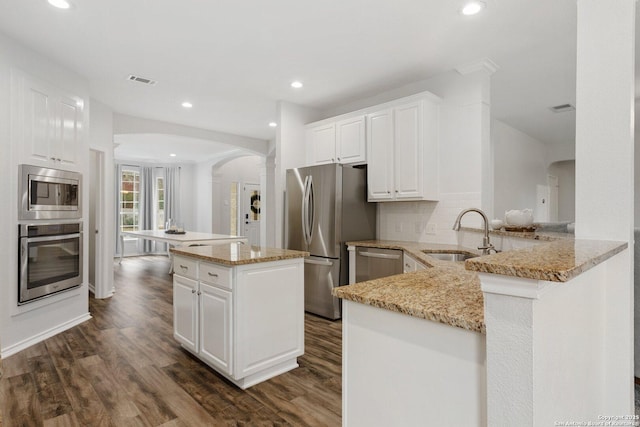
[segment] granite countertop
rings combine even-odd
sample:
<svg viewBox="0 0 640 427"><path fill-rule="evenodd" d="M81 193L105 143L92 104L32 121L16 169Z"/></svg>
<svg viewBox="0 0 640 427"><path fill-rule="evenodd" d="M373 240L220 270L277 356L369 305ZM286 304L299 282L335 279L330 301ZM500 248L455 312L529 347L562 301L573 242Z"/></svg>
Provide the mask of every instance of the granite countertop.
<svg viewBox="0 0 640 427"><path fill-rule="evenodd" d="M628 244L619 242L558 238L532 247L469 259L464 262L440 261L429 256L428 251L449 252L461 251L478 254L479 251L455 245L374 240L347 242L350 246L372 247L402 250L429 268L419 271L387 277L335 288L332 293L340 298L442 323L485 334L484 313L484 301L477 272L491 273L523 278L561 282L566 282L625 249Z"/></svg>
<svg viewBox="0 0 640 427"><path fill-rule="evenodd" d="M422 251L456 252L461 251L478 255L477 250L462 247L457 245L373 240L368 241L346 242L349 245L403 250L428 268L424 270L382 278L335 288L332 293L340 298L442 323L476 332L485 333L484 316L484 302L477 273L465 270L463 262L440 261L431 257Z"/></svg>
<svg viewBox="0 0 640 427"><path fill-rule="evenodd" d="M559 282L566 282L627 248L627 243L621 242L586 240L580 239L576 240L559 240L527 248L513 250L467 260L464 264L468 270L532 279Z"/></svg>
<svg viewBox="0 0 640 427"><path fill-rule="evenodd" d="M205 261L231 266L274 261L296 258L301 258L309 255L308 252L247 245L247 244L230 243L226 244L207 246L173 247L170 251L175 255L184 256L194 258Z"/></svg>

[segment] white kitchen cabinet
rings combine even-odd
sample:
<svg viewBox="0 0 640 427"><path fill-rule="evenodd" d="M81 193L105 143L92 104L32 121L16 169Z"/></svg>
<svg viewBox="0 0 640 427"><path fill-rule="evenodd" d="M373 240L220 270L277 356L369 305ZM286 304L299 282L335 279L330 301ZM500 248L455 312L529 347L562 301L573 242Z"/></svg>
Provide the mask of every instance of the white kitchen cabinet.
<svg viewBox="0 0 640 427"><path fill-rule="evenodd" d="M228 374L232 373L231 357L232 341L232 292L211 285L204 282L200 282L199 307L199 319L200 357L208 363Z"/></svg>
<svg viewBox="0 0 640 427"><path fill-rule="evenodd" d="M173 304L174 326L174 338L190 351L196 352L198 348L198 294L198 281L189 278L174 274L173 283Z"/></svg>
<svg viewBox="0 0 640 427"><path fill-rule="evenodd" d="M394 105L388 105L384 108L367 115L368 188L368 201L417 200L438 200L438 175L437 171L438 157L438 106L433 99L424 98Z"/></svg>
<svg viewBox="0 0 640 427"><path fill-rule="evenodd" d="M403 254L403 272L406 273L426 269L426 267L421 263L409 255L405 252Z"/></svg>
<svg viewBox="0 0 640 427"><path fill-rule="evenodd" d="M334 163L336 155L335 152L335 141L336 133L335 122L318 126L309 127L306 132L307 138L307 151L309 155L308 162L309 165L316 165Z"/></svg>
<svg viewBox="0 0 640 427"><path fill-rule="evenodd" d="M47 83L15 71L13 80L14 90L18 95L16 101L18 105L14 129L15 135L23 149L20 161L23 163L63 169L78 169L78 158L83 142L83 114L84 102L80 97L68 94L61 90Z"/></svg>
<svg viewBox="0 0 640 427"><path fill-rule="evenodd" d="M174 338L204 362L243 389L297 367L297 357L304 353L304 269L303 258L239 265L229 267L182 256L175 256L176 271L174 278ZM180 276L183 264L191 272L196 271L196 279ZM195 263L195 269L188 263Z"/></svg>
<svg viewBox="0 0 640 427"><path fill-rule="evenodd" d="M365 116L361 115L354 117L309 125L306 132L307 138L307 161L308 165L315 165L333 163L351 164L352 163L364 163L366 160Z"/></svg>

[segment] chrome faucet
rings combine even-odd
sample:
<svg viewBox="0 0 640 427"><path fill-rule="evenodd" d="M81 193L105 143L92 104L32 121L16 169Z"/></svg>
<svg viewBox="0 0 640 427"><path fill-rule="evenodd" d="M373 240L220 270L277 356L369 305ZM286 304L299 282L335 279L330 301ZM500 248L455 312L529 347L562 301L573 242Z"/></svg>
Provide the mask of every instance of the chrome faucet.
<svg viewBox="0 0 640 427"><path fill-rule="evenodd" d="M488 223L489 223L488 219L486 215L482 210L475 208L470 208L462 211L458 216L453 226L453 231L459 231L461 224L461 219L466 213L471 212L476 212L482 216L484 223L484 234L482 246L478 247L479 250L482 250L482 255L489 255L492 250L497 253L498 252L495 248L493 244L490 244Z"/></svg>

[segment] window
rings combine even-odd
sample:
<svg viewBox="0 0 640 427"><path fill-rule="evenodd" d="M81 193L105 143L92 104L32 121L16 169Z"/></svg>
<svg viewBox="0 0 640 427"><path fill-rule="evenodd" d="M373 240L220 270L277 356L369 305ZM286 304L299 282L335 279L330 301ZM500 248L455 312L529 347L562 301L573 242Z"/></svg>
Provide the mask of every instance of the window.
<svg viewBox="0 0 640 427"><path fill-rule="evenodd" d="M164 178L162 177L156 177L155 194L155 222L157 230L165 230L165 201Z"/></svg>
<svg viewBox="0 0 640 427"><path fill-rule="evenodd" d="M133 170L123 170L121 176L120 208L119 223L121 231L139 231L140 200L140 172Z"/></svg>

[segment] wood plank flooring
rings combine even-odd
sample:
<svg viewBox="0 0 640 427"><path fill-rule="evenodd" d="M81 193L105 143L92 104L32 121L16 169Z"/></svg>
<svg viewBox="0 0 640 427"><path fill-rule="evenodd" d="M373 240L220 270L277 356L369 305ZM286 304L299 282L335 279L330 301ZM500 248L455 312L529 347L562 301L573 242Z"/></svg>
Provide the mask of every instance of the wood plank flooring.
<svg viewBox="0 0 640 427"><path fill-rule="evenodd" d="M0 426L164 426L169 427L220 426L339 426L341 422L341 321L333 322L308 314L305 318L305 355L298 359L300 367L282 375L242 391L217 374L180 347L172 337L172 284L166 257L150 256L124 259L121 265L114 264L117 293L113 298L102 300L90 299L90 309L93 319L3 360L3 376L0 380Z"/></svg>

